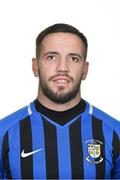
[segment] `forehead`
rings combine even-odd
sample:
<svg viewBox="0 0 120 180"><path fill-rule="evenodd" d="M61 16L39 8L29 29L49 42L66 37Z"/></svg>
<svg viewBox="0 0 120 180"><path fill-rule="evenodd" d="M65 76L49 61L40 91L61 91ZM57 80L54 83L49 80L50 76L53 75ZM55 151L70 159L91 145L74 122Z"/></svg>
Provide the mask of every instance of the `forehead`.
<svg viewBox="0 0 120 180"><path fill-rule="evenodd" d="M61 32L57 33L53 33L46 36L43 40L41 44L41 45L43 49L56 48L65 48L77 50L77 49L80 50L84 50L84 44L80 38L80 37L77 36L77 35L70 33L64 33Z"/></svg>

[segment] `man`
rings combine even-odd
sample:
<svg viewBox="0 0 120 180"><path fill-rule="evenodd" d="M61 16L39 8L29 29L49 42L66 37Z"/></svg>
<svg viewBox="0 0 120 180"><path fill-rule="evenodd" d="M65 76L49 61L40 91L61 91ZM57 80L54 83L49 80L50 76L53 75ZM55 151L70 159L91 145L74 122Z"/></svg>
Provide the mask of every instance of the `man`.
<svg viewBox="0 0 120 180"><path fill-rule="evenodd" d="M81 98L81 94L80 85L82 80L85 80L88 70L88 62L86 61L87 53L87 40L85 36L75 28L66 24L55 24L42 31L38 36L36 40L36 58L32 58L32 66L35 77L39 77L39 86L37 99L25 107L0 121L0 179L10 179L14 178L21 179L101 179L120 178L120 122L114 119L97 108L92 106L87 102Z"/></svg>

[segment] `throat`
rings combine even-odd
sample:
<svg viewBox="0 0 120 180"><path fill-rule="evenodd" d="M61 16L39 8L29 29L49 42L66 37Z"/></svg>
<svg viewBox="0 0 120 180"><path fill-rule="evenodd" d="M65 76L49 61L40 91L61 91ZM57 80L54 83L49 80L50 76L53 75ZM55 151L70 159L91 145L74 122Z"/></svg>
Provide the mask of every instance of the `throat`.
<svg viewBox="0 0 120 180"><path fill-rule="evenodd" d="M81 99L79 103L73 107L69 109L61 111L58 111L50 109L41 104L37 98L34 102L35 103L35 107L37 111L50 119L55 122L61 125L64 125L69 122L76 117L85 111L86 105L86 104L85 100Z"/></svg>

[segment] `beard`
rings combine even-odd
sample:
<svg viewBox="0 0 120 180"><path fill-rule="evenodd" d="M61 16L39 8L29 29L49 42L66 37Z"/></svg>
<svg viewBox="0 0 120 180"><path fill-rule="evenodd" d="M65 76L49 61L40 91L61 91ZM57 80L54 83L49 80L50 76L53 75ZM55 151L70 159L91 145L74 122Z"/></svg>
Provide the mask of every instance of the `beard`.
<svg viewBox="0 0 120 180"><path fill-rule="evenodd" d="M80 90L81 79L79 79L79 81L73 86L75 87L73 87L66 92L65 93L64 88L63 86L59 86L57 91L55 93L52 88L48 86L48 84L42 79L44 78L40 78L39 82L39 86L40 88L38 89L42 90L42 93L48 98L54 102L58 104L61 104L66 103L75 98L76 96Z"/></svg>

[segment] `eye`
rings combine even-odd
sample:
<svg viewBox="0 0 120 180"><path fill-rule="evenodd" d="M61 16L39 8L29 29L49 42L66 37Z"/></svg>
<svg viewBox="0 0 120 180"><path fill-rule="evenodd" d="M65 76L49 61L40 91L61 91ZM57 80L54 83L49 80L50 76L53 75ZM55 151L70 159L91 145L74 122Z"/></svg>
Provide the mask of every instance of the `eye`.
<svg viewBox="0 0 120 180"><path fill-rule="evenodd" d="M53 55L49 55L48 57L47 55L47 59L51 61L56 59L57 58Z"/></svg>
<svg viewBox="0 0 120 180"><path fill-rule="evenodd" d="M72 59L72 61L77 62L79 61L79 58L77 57L71 57Z"/></svg>

